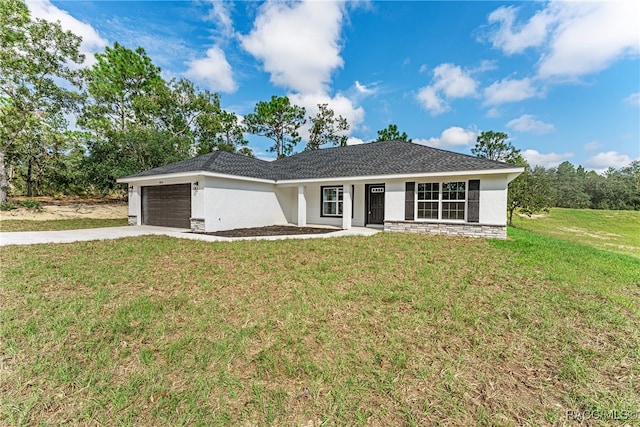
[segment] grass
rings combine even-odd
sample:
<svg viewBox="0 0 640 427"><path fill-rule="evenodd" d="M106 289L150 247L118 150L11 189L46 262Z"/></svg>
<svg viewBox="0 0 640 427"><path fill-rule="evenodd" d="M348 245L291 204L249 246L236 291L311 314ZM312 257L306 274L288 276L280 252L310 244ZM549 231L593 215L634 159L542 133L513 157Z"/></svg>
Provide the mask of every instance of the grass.
<svg viewBox="0 0 640 427"><path fill-rule="evenodd" d="M31 220L4 220L0 221L0 232L44 231L68 230L110 227L127 226L127 218L94 219L90 218L84 218L82 219L72 219L37 221Z"/></svg>
<svg viewBox="0 0 640 427"><path fill-rule="evenodd" d="M332 239L211 243L155 236L71 244L0 248L3 278L0 287L0 424L223 425L565 425L567 410L640 410L640 259L517 229L509 229L511 240L499 241L393 233Z"/></svg>
<svg viewBox="0 0 640 427"><path fill-rule="evenodd" d="M640 258L640 211L617 211L552 208L550 212L540 217L533 218L514 216L514 226L524 229L603 249Z"/></svg>

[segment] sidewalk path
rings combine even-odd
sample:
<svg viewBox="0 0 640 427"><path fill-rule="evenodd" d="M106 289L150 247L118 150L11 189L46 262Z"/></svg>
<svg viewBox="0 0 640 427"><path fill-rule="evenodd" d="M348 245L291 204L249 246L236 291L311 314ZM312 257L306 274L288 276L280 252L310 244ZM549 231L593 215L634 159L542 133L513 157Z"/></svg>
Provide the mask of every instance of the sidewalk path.
<svg viewBox="0 0 640 427"><path fill-rule="evenodd" d="M54 231L20 232L0 232L0 246L15 245L24 245L54 243L68 243L82 241L113 239L146 235L164 235L179 238L209 241L265 240L299 239L316 238L325 238L355 235L362 235L366 236L376 234L379 230L361 227L355 227L349 230L339 230L333 233L321 234L253 237L231 238L190 233L185 229L149 226L124 226L118 227Z"/></svg>

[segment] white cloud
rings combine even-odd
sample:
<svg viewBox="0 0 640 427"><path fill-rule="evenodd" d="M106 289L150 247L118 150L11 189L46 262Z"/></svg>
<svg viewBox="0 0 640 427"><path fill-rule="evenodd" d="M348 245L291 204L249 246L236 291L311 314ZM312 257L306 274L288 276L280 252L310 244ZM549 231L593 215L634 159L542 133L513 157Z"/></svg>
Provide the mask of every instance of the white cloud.
<svg viewBox="0 0 640 427"><path fill-rule="evenodd" d="M497 108L495 107L493 107L489 109L486 114L486 117L491 118L500 118L502 115L501 111Z"/></svg>
<svg viewBox="0 0 640 427"><path fill-rule="evenodd" d="M640 8L636 1L610 1L606 2L559 2L553 5L558 9L559 21L550 43L550 50L542 56L539 68L539 74L544 77L553 77L557 76L574 77L601 71L617 60L626 56L637 56L640 52L640 37L638 37L638 22L640 22Z"/></svg>
<svg viewBox="0 0 640 427"><path fill-rule="evenodd" d="M532 149L527 149L522 152L522 155L532 167L537 166L542 166L546 168L550 168L555 167L567 160L573 157L573 153L570 152L558 154L553 152L544 154Z"/></svg>
<svg viewBox="0 0 640 427"><path fill-rule="evenodd" d="M463 71L461 67L448 63L444 63L437 66L433 72L432 84L424 87L418 91L417 98L423 107L427 109L433 114L439 114L449 110L448 100L475 96L478 84L476 80L472 78L469 71Z"/></svg>
<svg viewBox="0 0 640 427"><path fill-rule="evenodd" d="M224 39L228 39L234 35L233 23L230 14L230 7L233 5L229 2L210 0L212 7L207 17L207 18L216 25L215 31Z"/></svg>
<svg viewBox="0 0 640 427"><path fill-rule="evenodd" d="M489 15L488 20L490 24L498 24L499 28L493 33L489 37L494 47L500 49L508 55L519 53L530 47L539 46L544 42L547 36L548 28L553 23L553 17L546 9L533 16L527 23L514 25L516 14L520 8L512 7L500 7Z"/></svg>
<svg viewBox="0 0 640 427"><path fill-rule="evenodd" d="M245 50L263 63L264 70L271 74L270 80L274 84L289 89L292 93L288 94L291 103L305 108L308 116L313 116L318 112L317 104L328 104L335 114L346 118L350 126L349 134L363 123L365 115L364 109L357 105L358 100L377 93L375 86L365 85L358 81L345 93L330 95L330 86L332 71L343 66L344 62L340 54L340 39L345 7L345 3L307 0L300 2L269 2L262 5L250 33L239 37L240 43ZM308 123L299 132L303 140L308 140ZM351 139L355 144L358 139Z"/></svg>
<svg viewBox="0 0 640 427"><path fill-rule="evenodd" d="M355 105L351 100L342 94L338 94L332 98L326 94L290 94L288 96L292 104L305 107L308 116L315 115L318 111L317 104L327 104L334 112L336 116L342 116L346 118L352 130L360 125L364 121L365 113L363 108Z"/></svg>
<svg viewBox="0 0 640 427"><path fill-rule="evenodd" d="M506 78L498 82L495 82L484 89L484 96L485 98L484 105L496 105L505 103L521 101L533 97L541 96L543 93L533 86L533 82L530 78L526 78L519 80Z"/></svg>
<svg viewBox="0 0 640 427"><path fill-rule="evenodd" d="M373 89L369 86L368 88L367 86L362 84L358 81L355 81L354 85L355 91L359 96L364 96L364 97L373 95L377 92L376 89Z"/></svg>
<svg viewBox="0 0 640 427"><path fill-rule="evenodd" d="M353 137L349 137L347 141L347 145L357 145L365 143L365 141L359 138Z"/></svg>
<svg viewBox="0 0 640 427"><path fill-rule="evenodd" d="M325 2L306 1L299 3L268 2L263 5L249 35L240 36L241 45L249 53L263 62L264 69L271 74L271 83L302 93L318 93L327 91L333 70L343 66L344 62L340 55L341 47L339 43L344 10L344 3L331 1Z"/></svg>
<svg viewBox="0 0 640 427"><path fill-rule="evenodd" d="M608 151L606 152L600 152L591 157L585 164L587 167L592 168L599 172L601 172L611 167L616 168L616 169L628 166L634 159L627 155L614 151Z"/></svg>
<svg viewBox="0 0 640 427"><path fill-rule="evenodd" d="M185 64L190 68L183 74L188 78L205 85L213 91L219 91L227 93L233 92L237 89L237 85L233 78L231 67L227 60L224 52L218 46L213 46L207 50L207 57L193 60Z"/></svg>
<svg viewBox="0 0 640 427"><path fill-rule="evenodd" d="M586 143L583 147L586 151L590 152L594 152L600 148L601 146L602 148L602 144L596 141L591 141L593 142Z"/></svg>
<svg viewBox="0 0 640 427"><path fill-rule="evenodd" d="M506 126L515 130L522 132L529 132L541 134L548 133L555 129L553 125L536 119L531 115L525 114L517 118L512 120L507 123Z"/></svg>
<svg viewBox="0 0 640 427"><path fill-rule="evenodd" d="M624 99L624 102L629 105L635 107L640 107L640 92L635 92L630 95Z"/></svg>
<svg viewBox="0 0 640 427"><path fill-rule="evenodd" d="M436 89L431 86L427 86L420 89L416 97L422 106L428 110L434 115L440 114L449 110L450 108L448 104L443 99L438 96Z"/></svg>
<svg viewBox="0 0 640 427"><path fill-rule="evenodd" d="M434 137L427 139L414 139L413 141L419 144L435 147L454 147L467 146L475 142L478 134L476 130L460 128L462 127L453 126L443 131L439 137Z"/></svg>
<svg viewBox="0 0 640 427"><path fill-rule="evenodd" d="M482 60L479 65L471 70L472 73L481 73L483 72L496 70L498 68L495 60Z"/></svg>
<svg viewBox="0 0 640 427"><path fill-rule="evenodd" d="M468 72L464 72L461 67L446 63L438 66L434 69L434 87L443 92L447 98L461 98L475 95L476 91L477 83L469 74Z"/></svg>
<svg viewBox="0 0 640 427"><path fill-rule="evenodd" d="M575 1L551 1L524 23L516 23L516 15L519 9L511 7L500 7L489 16L489 23L498 26L488 37L494 46L509 55L522 52L529 47L537 48L540 53L538 65L538 76L545 78L555 78L574 79L580 76L598 72L608 67L617 60L627 57L636 57L640 52L640 39L637 28L640 21L640 8L637 1L624 0L620 1L583 2Z"/></svg>
<svg viewBox="0 0 640 427"><path fill-rule="evenodd" d="M29 0L26 2L33 17L42 19L51 22L55 22L59 21L63 29L82 37L82 42L80 48L80 52L87 56L84 63L87 67L93 65L96 61L94 57L94 53L101 51L108 45L108 41L99 35L99 33L90 25L80 21L72 16L67 12L51 4L49 0Z"/></svg>

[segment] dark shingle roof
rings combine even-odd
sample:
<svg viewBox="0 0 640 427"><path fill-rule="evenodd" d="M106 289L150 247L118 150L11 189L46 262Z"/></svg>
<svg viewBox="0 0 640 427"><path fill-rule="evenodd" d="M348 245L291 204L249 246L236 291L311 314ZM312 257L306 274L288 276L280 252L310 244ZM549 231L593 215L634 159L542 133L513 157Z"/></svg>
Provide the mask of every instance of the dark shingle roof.
<svg viewBox="0 0 640 427"><path fill-rule="evenodd" d="M272 164L273 163L257 159L222 151L217 151L206 154L142 172L125 178L141 177L188 172L205 171L231 175L274 180L277 178Z"/></svg>
<svg viewBox="0 0 640 427"><path fill-rule="evenodd" d="M386 175L443 172L496 169L510 168L514 166L503 163L438 149L404 141L385 141L365 144L331 148L314 151L307 151L274 162L278 169L279 180L314 178L329 178L355 176Z"/></svg>
<svg viewBox="0 0 640 427"><path fill-rule="evenodd" d="M271 162L225 152L215 152L143 172L126 178L196 171L205 171L232 175L275 180L287 180L365 176L448 172L482 170L496 170L513 168L513 165L402 141L384 141L379 142L309 151L305 151L298 154Z"/></svg>

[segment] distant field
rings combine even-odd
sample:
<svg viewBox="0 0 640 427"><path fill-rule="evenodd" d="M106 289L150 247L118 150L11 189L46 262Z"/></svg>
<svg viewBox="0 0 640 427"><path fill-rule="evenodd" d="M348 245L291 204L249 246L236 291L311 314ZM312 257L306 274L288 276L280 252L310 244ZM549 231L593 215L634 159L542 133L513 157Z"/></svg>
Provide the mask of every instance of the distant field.
<svg viewBox="0 0 640 427"><path fill-rule="evenodd" d="M470 425L505 426L578 425L567 421L567 411L640 411L640 259L512 228L508 241L386 233L370 237L305 240L211 243L156 236L69 244L0 248L0 425L164 425L391 426ZM613 425L608 421L588 421L586 425Z"/></svg>
<svg viewBox="0 0 640 427"><path fill-rule="evenodd" d="M621 211L553 208L550 212L533 218L529 218L525 216L514 216L514 226L567 240L580 243L607 250L640 258L640 211Z"/></svg>

